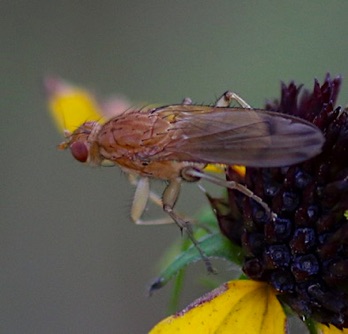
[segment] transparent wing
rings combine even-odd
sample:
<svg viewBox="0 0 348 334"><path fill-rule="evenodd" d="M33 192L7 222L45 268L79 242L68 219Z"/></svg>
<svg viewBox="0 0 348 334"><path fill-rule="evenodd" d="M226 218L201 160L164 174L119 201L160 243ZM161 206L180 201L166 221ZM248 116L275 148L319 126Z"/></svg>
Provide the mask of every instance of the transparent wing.
<svg viewBox="0 0 348 334"><path fill-rule="evenodd" d="M279 113L253 109L233 108L222 108L202 106L193 106L173 105L154 110L158 115L171 120L172 125L167 131L172 138L161 152L152 157L152 159L163 160L171 160L229 164L238 164L256 167L270 167L291 165L308 159L320 153L324 138L320 130L312 124L299 118Z"/></svg>

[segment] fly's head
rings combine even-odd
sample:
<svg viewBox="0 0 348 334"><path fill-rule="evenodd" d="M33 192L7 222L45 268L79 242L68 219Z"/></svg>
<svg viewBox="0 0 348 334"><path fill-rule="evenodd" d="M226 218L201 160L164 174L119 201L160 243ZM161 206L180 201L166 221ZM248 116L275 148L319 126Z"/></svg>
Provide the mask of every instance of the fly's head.
<svg viewBox="0 0 348 334"><path fill-rule="evenodd" d="M98 122L93 121L89 121L82 124L77 129L72 132L68 131L65 131L66 140L57 146L62 150L66 149L70 149L71 153L76 160L80 162L85 163L92 165L102 165L102 159L100 155L99 150L98 144L96 139L97 135L100 130L101 126Z"/></svg>

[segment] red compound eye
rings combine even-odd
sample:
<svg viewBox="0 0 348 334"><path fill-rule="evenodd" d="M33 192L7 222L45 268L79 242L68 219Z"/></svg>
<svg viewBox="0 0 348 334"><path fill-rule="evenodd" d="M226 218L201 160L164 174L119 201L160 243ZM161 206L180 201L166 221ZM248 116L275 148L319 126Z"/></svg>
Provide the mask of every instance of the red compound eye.
<svg viewBox="0 0 348 334"><path fill-rule="evenodd" d="M88 149L85 143L80 142L76 141L78 142L74 142L70 147L71 152L74 158L79 161L82 162L86 162L88 158Z"/></svg>

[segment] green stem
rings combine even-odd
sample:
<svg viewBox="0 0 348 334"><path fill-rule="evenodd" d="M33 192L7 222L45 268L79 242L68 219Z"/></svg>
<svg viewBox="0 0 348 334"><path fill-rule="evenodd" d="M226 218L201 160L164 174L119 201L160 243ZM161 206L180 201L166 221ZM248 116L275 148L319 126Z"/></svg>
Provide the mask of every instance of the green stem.
<svg viewBox="0 0 348 334"><path fill-rule="evenodd" d="M183 269L178 272L176 277L174 281L174 287L171 293L171 296L169 301L168 310L168 314L172 314L178 311L179 301L181 293L183 286L185 273L185 269Z"/></svg>
<svg viewBox="0 0 348 334"><path fill-rule="evenodd" d="M311 319L310 318L306 318L304 321L305 324L308 329L310 334L318 334L316 323L317 322L315 322Z"/></svg>

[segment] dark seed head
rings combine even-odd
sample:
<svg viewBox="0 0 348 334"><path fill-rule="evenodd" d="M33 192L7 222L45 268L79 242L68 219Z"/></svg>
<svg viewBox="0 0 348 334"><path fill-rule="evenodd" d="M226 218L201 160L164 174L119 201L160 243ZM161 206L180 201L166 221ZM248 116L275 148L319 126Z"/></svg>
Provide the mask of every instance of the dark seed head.
<svg viewBox="0 0 348 334"><path fill-rule="evenodd" d="M294 179L294 183L296 187L300 189L304 189L312 180L312 176L308 173L300 169L298 171L297 169Z"/></svg>
<svg viewBox="0 0 348 334"><path fill-rule="evenodd" d="M314 247L317 243L316 236L314 229L310 228L300 228L296 229L290 242L290 247L293 254L305 254L314 248Z"/></svg>
<svg viewBox="0 0 348 334"><path fill-rule="evenodd" d="M229 201L231 213L239 215L241 224L238 233L246 257L243 267L244 272L252 279L268 281L278 292L280 300L288 305L302 317L311 317L316 321L334 325L339 328L348 328L348 220L343 216L348 207L348 109L334 108L341 81L340 77L332 79L328 74L321 86L316 79L312 93L303 90L292 82L288 85L282 84L280 100L267 103L266 109L300 117L315 124L324 134L326 139L321 154L307 161L293 166L277 168L246 168L246 175L244 179L233 174L232 169L228 171L228 178L243 183L266 203L277 216L273 221L259 205L252 200L233 191L229 191ZM224 225L229 223L224 219ZM231 226L235 223L232 219Z"/></svg>
<svg viewBox="0 0 348 334"><path fill-rule="evenodd" d="M299 203L300 200L298 195L294 192L287 191L285 192L284 192L282 197L283 201L283 211L294 211L297 207Z"/></svg>
<svg viewBox="0 0 348 334"><path fill-rule="evenodd" d="M276 218L278 219L268 221L265 225L264 228L264 235L267 242L269 243L286 242L290 237L292 230L292 223L290 219L284 218Z"/></svg>
<svg viewBox="0 0 348 334"><path fill-rule="evenodd" d="M262 263L259 259L255 258L251 258L253 259L246 260L244 263L243 267L243 271L251 278L256 280L260 280L263 278L264 274L264 267Z"/></svg>
<svg viewBox="0 0 348 334"><path fill-rule="evenodd" d="M270 280L271 285L279 292L282 293L290 293L294 292L295 285L295 281L294 278L288 271L284 270L280 270L272 272Z"/></svg>
<svg viewBox="0 0 348 334"><path fill-rule="evenodd" d="M268 269L278 268L283 267L287 267L290 265L291 257L289 249L286 245L273 245L266 247L264 254L264 261Z"/></svg>
<svg viewBox="0 0 348 334"><path fill-rule="evenodd" d="M297 282L299 282L304 281L308 279L312 276L318 274L319 270L319 263L317 259L313 254L308 254L310 255L306 255L295 257L292 263L291 267L291 271L293 274Z"/></svg>

